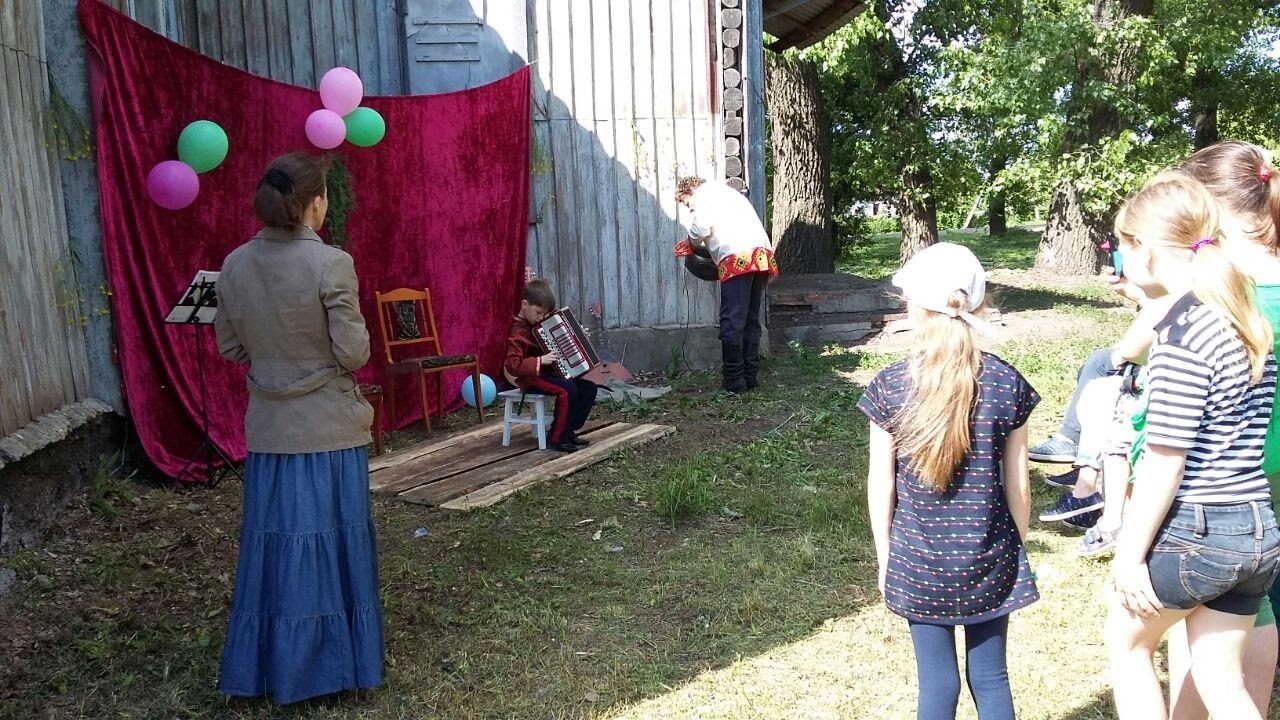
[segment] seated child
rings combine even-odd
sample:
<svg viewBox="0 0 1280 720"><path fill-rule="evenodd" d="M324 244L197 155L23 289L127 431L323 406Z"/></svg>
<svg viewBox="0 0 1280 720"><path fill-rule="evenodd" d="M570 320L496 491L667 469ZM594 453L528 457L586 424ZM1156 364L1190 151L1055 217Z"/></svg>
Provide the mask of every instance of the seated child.
<svg viewBox="0 0 1280 720"><path fill-rule="evenodd" d="M583 427L596 400L597 388L593 383L582 378L568 379L559 376L554 367L556 359L554 353L543 353L533 329L555 308L555 297L547 282L540 280L534 280L527 283L519 311L510 330L504 361L504 374L520 389L556 397L553 427L547 437L548 447L561 452L574 452L580 447L588 445L589 441L577 437L575 433Z"/></svg>
<svg viewBox="0 0 1280 720"><path fill-rule="evenodd" d="M1124 457L1132 443L1132 429L1127 423L1136 399L1134 392L1122 392L1122 385L1132 382L1132 377L1122 373L1092 380L1081 390L1078 412L1082 429L1075 465L1077 474L1070 490L1062 495L1054 507L1040 515L1040 521L1060 520L1071 526L1087 530L1099 524L1098 532L1091 533L1081 545L1082 554L1096 554L1108 549L1119 527L1129 475L1113 460L1113 477L1109 478L1102 473L1107 458L1118 455ZM1173 298L1149 299L1121 339L1111 350L1109 364L1120 372L1127 366L1145 364L1147 353L1155 339L1154 327L1169 311ZM1118 415L1124 419L1118 425L1115 421Z"/></svg>

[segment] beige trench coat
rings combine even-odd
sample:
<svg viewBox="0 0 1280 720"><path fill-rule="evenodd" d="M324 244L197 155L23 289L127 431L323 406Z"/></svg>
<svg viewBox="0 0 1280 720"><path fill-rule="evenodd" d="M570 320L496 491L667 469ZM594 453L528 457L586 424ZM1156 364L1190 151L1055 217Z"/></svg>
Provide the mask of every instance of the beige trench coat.
<svg viewBox="0 0 1280 720"><path fill-rule="evenodd" d="M247 450L257 453L311 453L361 447L371 442L372 407L362 398L352 373L368 361L371 344L359 306L358 283L350 255L323 243L311 229L302 226L292 230L265 228L225 258L218 282L218 305L215 326L219 352L228 359L251 365L247 381L250 398L245 420Z"/></svg>

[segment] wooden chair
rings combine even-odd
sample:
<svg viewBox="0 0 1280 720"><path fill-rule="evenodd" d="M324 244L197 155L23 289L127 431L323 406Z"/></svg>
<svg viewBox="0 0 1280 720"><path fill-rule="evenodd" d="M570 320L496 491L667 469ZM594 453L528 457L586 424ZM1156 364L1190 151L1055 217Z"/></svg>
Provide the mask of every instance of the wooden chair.
<svg viewBox="0 0 1280 720"><path fill-rule="evenodd" d="M478 360L474 354L446 355L442 352L429 290L400 288L386 293L375 293L384 352L386 356L389 389L386 395L389 414L395 418L395 376L410 373L416 376L423 410L425 430L430 433L430 412L428 404L428 377L436 373L436 410L441 419L444 414L444 392L443 379L438 374L454 368L470 368L476 398L482 397ZM411 356L396 358L395 348L412 348ZM483 407L477 402L477 411L480 422L484 422Z"/></svg>
<svg viewBox="0 0 1280 720"><path fill-rule="evenodd" d="M381 386L374 384L362 384L358 387L364 399L369 402L374 412L371 428L371 434L373 438L374 450L374 455L381 455L383 451L383 433L382 429L383 395Z"/></svg>

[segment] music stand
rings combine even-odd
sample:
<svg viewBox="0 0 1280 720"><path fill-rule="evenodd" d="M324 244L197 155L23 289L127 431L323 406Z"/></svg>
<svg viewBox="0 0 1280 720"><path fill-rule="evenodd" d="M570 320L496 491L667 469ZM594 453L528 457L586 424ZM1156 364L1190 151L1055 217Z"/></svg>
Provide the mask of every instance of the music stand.
<svg viewBox="0 0 1280 720"><path fill-rule="evenodd" d="M200 478L192 467L202 455L205 469L204 482L210 488L216 486L222 472L229 471L243 482L243 478L231 460L210 441L206 386L204 370L204 354L203 329L213 324L217 308L216 285L219 272L200 270L165 318L166 323L194 326L194 332L201 403L202 430L203 438L200 445L176 475L175 480L180 483L189 474L194 481ZM214 469L214 460L220 458L224 464L221 468Z"/></svg>

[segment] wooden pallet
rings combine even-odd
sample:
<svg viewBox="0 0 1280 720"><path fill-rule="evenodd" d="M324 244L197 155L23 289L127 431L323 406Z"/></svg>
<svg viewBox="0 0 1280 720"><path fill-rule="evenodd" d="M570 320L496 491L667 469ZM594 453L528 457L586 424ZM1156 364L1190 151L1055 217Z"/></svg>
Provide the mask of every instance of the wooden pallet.
<svg viewBox="0 0 1280 720"><path fill-rule="evenodd" d="M508 447L501 446L501 422L493 422L437 440L424 442L393 454L376 458L370 462L370 479L372 492L393 495L407 502L464 511L492 505L519 491L547 481L563 477L603 460L620 448L649 442L674 432L675 427L649 424L636 425L616 422L589 422L578 435L593 443L573 454L538 449L527 428L513 428L512 444Z"/></svg>

